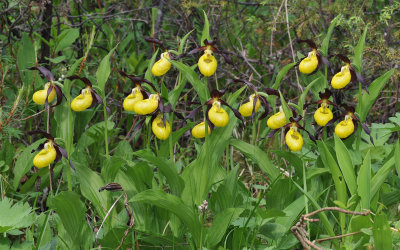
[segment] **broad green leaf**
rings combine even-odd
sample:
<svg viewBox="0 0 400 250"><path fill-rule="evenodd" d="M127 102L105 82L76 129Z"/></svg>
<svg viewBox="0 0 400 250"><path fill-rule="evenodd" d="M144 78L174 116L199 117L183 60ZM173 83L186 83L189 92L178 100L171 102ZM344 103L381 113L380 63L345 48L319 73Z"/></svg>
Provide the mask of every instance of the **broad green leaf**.
<svg viewBox="0 0 400 250"><path fill-rule="evenodd" d="M206 14L204 10L203 9L204 19L204 25L202 33L201 40L200 42L203 47L204 45L204 41L205 39L210 40L211 40L209 33L209 22Z"/></svg>
<svg viewBox="0 0 400 250"><path fill-rule="evenodd" d="M89 146L97 142L98 143L102 142L104 138L104 134L105 122L103 121L98 123L97 123L86 129L85 131L80 137L77 144L77 148L84 149L85 149ZM107 131L111 132L114 128L114 122L108 121L106 127L107 125Z"/></svg>
<svg viewBox="0 0 400 250"><path fill-rule="evenodd" d="M178 174L174 165L171 161L165 158L159 157L154 156L152 152L150 151L144 150L140 150L133 153L136 156L147 161L157 167L162 174L166 177L168 184L169 184L173 194L178 195L180 195L184 187L184 183L182 179Z"/></svg>
<svg viewBox="0 0 400 250"><path fill-rule="evenodd" d="M374 241L374 249L380 250L393 249L392 246L392 233L385 213L380 213L376 215L374 219L374 223L372 228Z"/></svg>
<svg viewBox="0 0 400 250"><path fill-rule="evenodd" d="M347 204L347 193L346 184L343 176L335 160L329 150L326 144L322 141L318 143L318 150L321 155L323 163L325 164L325 166L329 168L335 185L336 190L336 194L338 202L342 204ZM346 222L346 218L345 214L341 213L339 215L340 221L340 225L342 233L346 232L345 231Z"/></svg>
<svg viewBox="0 0 400 250"><path fill-rule="evenodd" d="M77 171L77 176L79 180L81 192L84 197L92 202L100 218L102 219L106 216L106 212L110 207L110 203L109 194L106 192L99 192L99 188L105 186L105 184L101 177L96 173L90 169L85 165L75 164Z"/></svg>
<svg viewBox="0 0 400 250"><path fill-rule="evenodd" d="M206 199L211 187L214 182L220 181L217 174L221 171L226 171L221 168L222 153L224 153L231 137L233 130L237 123L238 119L234 116L232 111L227 110L229 117L229 124L223 128L217 128L213 130L206 143L203 144L198 157L185 167L182 176L185 182L185 187L181 197L187 204L199 206L205 198ZM245 86L233 93L228 100L228 105L233 105L240 94L245 88Z"/></svg>
<svg viewBox="0 0 400 250"><path fill-rule="evenodd" d="M231 145L236 148L240 151L247 157L248 157L254 161L260 168L263 172L264 172L269 176L271 180L274 180L280 176L280 172L278 168L271 162L267 154L262 150L258 147L250 144L241 140L232 138L230 141L230 145Z"/></svg>
<svg viewBox="0 0 400 250"><path fill-rule="evenodd" d="M32 153L32 150L36 150L37 149L39 145L45 141L45 139L41 139L37 141L36 141L32 144L23 150L22 152L17 158L13 172L14 176L13 182L13 186L14 190L16 190L22 177L33 167L33 160L34 156L38 153Z"/></svg>
<svg viewBox="0 0 400 250"><path fill-rule="evenodd" d="M22 228L30 227L35 221L35 215L30 207L29 203L23 203L21 202L13 204L13 200L7 197L2 197L2 200L0 200L0 233L3 233L11 231Z"/></svg>
<svg viewBox="0 0 400 250"><path fill-rule="evenodd" d="M320 80L320 77L319 77L315 79L309 84L307 86L302 93L300 97L298 102L298 106L301 110L302 111L303 111L303 107L305 103L306 96L307 96L309 91L314 84ZM304 112L299 113L301 114Z"/></svg>
<svg viewBox="0 0 400 250"><path fill-rule="evenodd" d="M17 62L18 68L21 74L21 79L23 83L24 87L28 86L32 83L34 79L35 71L26 69L35 66L35 60L36 56L35 53L35 49L30 38L29 37L27 33L22 33L21 42L20 40L17 56ZM38 74L38 72L35 73Z"/></svg>
<svg viewBox="0 0 400 250"><path fill-rule="evenodd" d="M331 37L333 31L336 26L337 21L337 17L331 21L331 22L327 32L322 42L321 47L321 52L324 57L328 56L328 50L329 44Z"/></svg>
<svg viewBox="0 0 400 250"><path fill-rule="evenodd" d="M69 235L72 240L68 241L73 243L75 247L83 246L86 241L91 240L90 234L90 230L86 221L85 212L86 214L86 207L84 203L80 200L80 196L74 192L70 191L63 191L56 196L52 197L48 200L47 205L51 208L55 210L61 221L65 229Z"/></svg>
<svg viewBox="0 0 400 250"><path fill-rule="evenodd" d="M225 234L230 224L238 218L239 216L244 210L243 208L227 208L221 212L216 215L212 223L212 225L207 234L206 242L207 242L210 249L213 249L221 240Z"/></svg>
<svg viewBox="0 0 400 250"><path fill-rule="evenodd" d="M185 204L180 198L170 194L168 194L161 190L156 190L150 189L142 192L134 196L130 201L137 202L142 202L150 204L167 210L177 216L184 224L192 235L195 242L198 247L200 242L200 237L201 225L197 215L192 208Z"/></svg>
<svg viewBox="0 0 400 250"><path fill-rule="evenodd" d="M318 148L322 158L322 160L325 166L329 168L336 188L337 199L344 204L347 204L347 193L345 181L341 171L340 171L339 167L336 162L329 150L326 144L322 141L323 142L318 142Z"/></svg>
<svg viewBox="0 0 400 250"><path fill-rule="evenodd" d="M318 217L319 217L323 224L325 229L329 236L335 236L335 231L334 233L333 228L327 216L324 212L320 212L322 213L318 213ZM311 195L302 188L302 187L292 180L295 185L307 198L312 204L315 208L315 210L321 209L320 205L317 202L312 195ZM338 242L334 240L335 241L332 241L335 246L336 250L338 247ZM303 206L304 208L304 204L303 202ZM286 212L285 209L284 212Z"/></svg>
<svg viewBox="0 0 400 250"><path fill-rule="evenodd" d="M153 80L152 68L156 60L159 50L158 48L155 53L152 56L148 64L148 65L147 69L145 73L145 77L144 78L149 81L153 83L156 88L158 89L158 82ZM143 84L146 85L148 84ZM153 91L152 89L151 91Z"/></svg>
<svg viewBox="0 0 400 250"><path fill-rule="evenodd" d="M393 170L395 163L395 156L393 155L394 156L387 160L374 176L371 181L371 198L373 198L379 191L382 186L386 180L389 174Z"/></svg>
<svg viewBox="0 0 400 250"><path fill-rule="evenodd" d="M206 85L200 80L196 72L190 67L182 63L177 61L172 60L170 61L183 75L192 85L199 96L202 104L204 104L209 98L209 92Z"/></svg>
<svg viewBox="0 0 400 250"><path fill-rule="evenodd" d="M273 85L272 88L277 90L278 89L283 78L287 73L290 69L296 65L296 62L294 62L286 65L281 69L277 75L277 76Z"/></svg>
<svg viewBox="0 0 400 250"><path fill-rule="evenodd" d="M183 53L183 50L187 40L189 36L194 30L194 29L189 32L181 39L180 40L178 52L179 54Z"/></svg>
<svg viewBox="0 0 400 250"><path fill-rule="evenodd" d="M364 93L361 98L362 108L360 105L360 101L359 103L356 110L359 115L360 113L360 118L361 122L364 122L372 106L375 102L377 98L381 93L382 90L385 85L389 80L393 74L395 70L396 69L393 69L388 71L384 74L378 78L373 81L369 86L369 95L368 93Z"/></svg>
<svg viewBox="0 0 400 250"><path fill-rule="evenodd" d="M356 179L354 171L354 167L349 153L346 147L346 146L340 138L335 134L334 135L336 157L340 168L346 182L348 188L351 194L351 195L355 195L357 192L357 186Z"/></svg>
<svg viewBox="0 0 400 250"><path fill-rule="evenodd" d="M66 48L75 42L75 41L79 36L79 29L77 28L73 29L67 29L61 32L57 38L56 40L56 44L55 53L56 53Z"/></svg>
<svg viewBox="0 0 400 250"><path fill-rule="evenodd" d="M286 122L288 123L290 122L289 119L294 116L293 115L292 110L290 109L281 92L279 91L281 103L282 107L286 117Z"/></svg>
<svg viewBox="0 0 400 250"><path fill-rule="evenodd" d="M360 168L357 180L358 188L358 195L360 196L361 200L361 208L364 209L370 209L370 202L371 198L370 194L371 190L371 161L370 150L369 150L366 155L364 159L364 161Z"/></svg>
<svg viewBox="0 0 400 250"><path fill-rule="evenodd" d="M394 158L395 156L395 165L397 173L400 173L400 144L398 140L395 147Z"/></svg>
<svg viewBox="0 0 400 250"><path fill-rule="evenodd" d="M103 98L105 95L105 91L104 93L105 87L105 85L108 79L111 72L110 62L110 58L116 48L115 46L101 61L99 66L96 72L97 85L104 95Z"/></svg>
<svg viewBox="0 0 400 250"><path fill-rule="evenodd" d="M366 26L363 33L358 42L354 50L354 53L353 64L359 72L362 72L362 61L365 44L365 41L368 29L368 25L366 25Z"/></svg>

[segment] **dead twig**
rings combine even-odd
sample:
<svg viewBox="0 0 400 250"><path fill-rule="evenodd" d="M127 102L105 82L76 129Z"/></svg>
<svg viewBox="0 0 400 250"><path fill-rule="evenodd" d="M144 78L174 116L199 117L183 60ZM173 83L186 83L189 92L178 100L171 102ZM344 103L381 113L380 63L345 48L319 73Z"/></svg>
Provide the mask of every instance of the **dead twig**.
<svg viewBox="0 0 400 250"><path fill-rule="evenodd" d="M321 212L328 211L334 211L347 214L358 215L366 216L370 214L370 210L363 212L358 212L347 210L337 207L325 207L320 209L319 209L307 214L301 216L298 222L290 229L293 234L299 241L305 249L309 249L313 248L315 249L322 250L322 248L314 244L316 242L318 243L330 240L337 239L357 234L362 232L354 232L346 234L334 236L322 239L311 241L308 239L309 235L306 229L307 222L317 222L320 220L318 219L309 218Z"/></svg>

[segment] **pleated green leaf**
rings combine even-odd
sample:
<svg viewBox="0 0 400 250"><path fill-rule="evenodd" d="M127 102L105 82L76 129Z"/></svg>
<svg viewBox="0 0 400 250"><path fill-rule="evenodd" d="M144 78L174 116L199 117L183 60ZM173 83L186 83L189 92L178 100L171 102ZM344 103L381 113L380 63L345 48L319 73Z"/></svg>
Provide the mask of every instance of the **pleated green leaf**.
<svg viewBox="0 0 400 250"><path fill-rule="evenodd" d="M336 153L336 157L340 168L346 182L348 188L352 196L353 195L357 193L357 186L353 163L347 148L341 139L335 134L334 135L335 147Z"/></svg>
<svg viewBox="0 0 400 250"><path fill-rule="evenodd" d="M193 209L184 203L179 197L169 194L168 194L161 190L156 190L150 189L142 192L134 196L130 201L135 202L142 202L156 206L167 210L177 216L184 224L192 235L193 239L198 247L200 242L200 237L201 225L198 216Z"/></svg>
<svg viewBox="0 0 400 250"><path fill-rule="evenodd" d="M370 209L370 203L371 195L370 197L371 187L371 160L370 151L368 151L365 157L362 165L359 171L358 178L357 177L358 191L358 195L360 196L361 200L361 208L364 209Z"/></svg>
<svg viewBox="0 0 400 250"><path fill-rule="evenodd" d="M262 150L258 147L238 139L231 139L229 144L236 148L240 151L247 157L251 159L259 166L261 170L269 176L271 180L274 180L280 176L280 172L278 168L271 162L267 154Z"/></svg>

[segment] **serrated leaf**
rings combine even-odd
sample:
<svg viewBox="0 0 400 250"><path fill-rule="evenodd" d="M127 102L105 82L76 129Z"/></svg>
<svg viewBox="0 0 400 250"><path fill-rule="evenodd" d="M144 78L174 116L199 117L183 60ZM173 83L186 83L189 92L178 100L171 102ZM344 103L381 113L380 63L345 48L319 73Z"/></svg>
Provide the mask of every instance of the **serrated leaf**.
<svg viewBox="0 0 400 250"><path fill-rule="evenodd" d="M0 233L3 233L31 226L35 220L35 216L29 204L20 202L13 205L13 200L7 197L3 197L3 198L0 202Z"/></svg>

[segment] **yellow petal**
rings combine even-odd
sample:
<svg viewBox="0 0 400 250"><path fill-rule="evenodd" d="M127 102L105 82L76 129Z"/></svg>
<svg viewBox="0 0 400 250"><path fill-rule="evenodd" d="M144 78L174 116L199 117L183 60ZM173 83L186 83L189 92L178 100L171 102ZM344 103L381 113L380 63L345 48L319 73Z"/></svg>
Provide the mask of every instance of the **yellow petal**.
<svg viewBox="0 0 400 250"><path fill-rule="evenodd" d="M292 129L290 129L287 133L285 137L285 140L287 145L291 151L295 152L300 151L303 145L303 140L302 136L299 132L295 131Z"/></svg>
<svg viewBox="0 0 400 250"><path fill-rule="evenodd" d="M217 68L217 62L214 56L210 54L204 53L200 58L198 62L198 66L200 71L204 76L208 77L214 74Z"/></svg>
<svg viewBox="0 0 400 250"><path fill-rule="evenodd" d="M248 117L252 115L253 108L254 94L253 97L250 97L250 101L240 106L239 110L240 114L244 117ZM256 113L259 109L261 105L260 99L258 97L256 103L255 107L255 111Z"/></svg>
<svg viewBox="0 0 400 250"><path fill-rule="evenodd" d="M83 91L84 93L79 95L73 99L73 100L71 103L71 109L77 112L79 112L85 110L91 106L93 101L93 99L92 94L88 91Z"/></svg>
<svg viewBox="0 0 400 250"><path fill-rule="evenodd" d="M34 166L38 167L39 168L47 167L49 165L56 159L57 153L54 147L50 147L47 149L43 149L34 157L33 162Z"/></svg>
<svg viewBox="0 0 400 250"><path fill-rule="evenodd" d="M217 105L213 105L209 111L208 114L209 120L217 127L224 127L228 124L229 120L229 117L226 111L222 108L217 107Z"/></svg>
<svg viewBox="0 0 400 250"><path fill-rule="evenodd" d="M332 111L328 108L327 108L322 107L318 108L314 114L314 118L316 122L319 126L325 126L329 121L333 119L333 115Z"/></svg>
<svg viewBox="0 0 400 250"><path fill-rule="evenodd" d="M272 129L276 129L280 128L286 124L286 117L283 111L279 111L279 112L271 116L267 121L267 126Z"/></svg>
<svg viewBox="0 0 400 250"><path fill-rule="evenodd" d="M198 124L194 127L193 128L191 132L193 136L193 137L198 138L204 138L205 136L205 123L204 121ZM211 131L209 125L208 128L208 134L211 134Z"/></svg>
<svg viewBox="0 0 400 250"><path fill-rule="evenodd" d="M152 125L152 130L154 134L158 139L162 140L166 140L169 136L171 132L171 128L169 123L167 120L165 127L162 118L162 116L158 116L153 120Z"/></svg>
<svg viewBox="0 0 400 250"><path fill-rule="evenodd" d="M317 69L318 64L318 60L316 54L311 52L312 54L308 57L305 58L300 62L299 67L299 71L304 74L309 74L313 72Z"/></svg>
<svg viewBox="0 0 400 250"><path fill-rule="evenodd" d="M146 115L151 113L155 111L158 107L158 99L156 96L152 96L152 97L148 99L140 100L134 103L133 109L137 114L142 115Z"/></svg>
<svg viewBox="0 0 400 250"><path fill-rule="evenodd" d="M131 94L127 96L124 100L123 104L123 108L127 111L134 111L134 104L138 101L139 101L143 100L143 96L141 92L139 91L136 92Z"/></svg>
<svg viewBox="0 0 400 250"><path fill-rule="evenodd" d="M338 137L343 139L348 137L349 136L353 133L355 128L354 125L353 121L350 119L346 120L344 120L337 124L335 128L335 133Z"/></svg>

